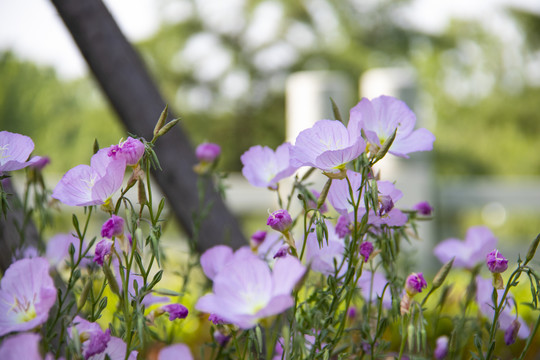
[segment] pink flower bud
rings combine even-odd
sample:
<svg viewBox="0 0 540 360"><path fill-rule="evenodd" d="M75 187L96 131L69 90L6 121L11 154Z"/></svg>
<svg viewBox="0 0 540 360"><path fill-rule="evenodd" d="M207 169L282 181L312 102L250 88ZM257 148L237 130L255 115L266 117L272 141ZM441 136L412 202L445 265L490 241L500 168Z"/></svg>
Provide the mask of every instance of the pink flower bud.
<svg viewBox="0 0 540 360"><path fill-rule="evenodd" d="M486 263L489 270L493 273L501 273L505 271L508 267L508 261L499 251L495 249L486 256Z"/></svg>
<svg viewBox="0 0 540 360"><path fill-rule="evenodd" d="M172 321L176 319L183 319L187 317L188 313L188 309L184 306L180 304L169 304L161 307L161 309L165 312L169 313L169 320Z"/></svg>
<svg viewBox="0 0 540 360"><path fill-rule="evenodd" d="M202 143L197 147L195 152L196 156L199 161L204 162L210 163L214 161L220 154L221 153L221 149L219 145L212 143Z"/></svg>
<svg viewBox="0 0 540 360"><path fill-rule="evenodd" d="M448 344L449 340L447 336L442 336L436 339L436 347L434 351L434 356L436 360L441 360L445 358L447 356L448 352Z"/></svg>
<svg viewBox="0 0 540 360"><path fill-rule="evenodd" d="M406 292L411 296L413 296L417 294L418 293L422 292L422 289L427 287L427 283L425 279L424 278L422 273L413 273L407 277L405 287Z"/></svg>
<svg viewBox="0 0 540 360"><path fill-rule="evenodd" d="M107 238L112 239L113 236L118 236L123 235L124 226L124 222L123 218L120 217L113 214L110 219L109 219L103 224L101 232L101 236Z"/></svg>
<svg viewBox="0 0 540 360"><path fill-rule="evenodd" d="M145 148L144 144L139 140L135 139L129 136L128 139L122 142L117 145L110 146L107 155L113 159L117 159L121 158L125 159L127 165L136 165L140 159L144 155Z"/></svg>
<svg viewBox="0 0 540 360"><path fill-rule="evenodd" d="M263 243L266 238L267 232L262 230L257 230L251 237L251 238L253 245L257 247Z"/></svg>
<svg viewBox="0 0 540 360"><path fill-rule="evenodd" d="M427 216L431 215L433 209L427 201L423 201L425 202L420 202L416 204L412 207L412 209L417 211L418 213L422 215Z"/></svg>
<svg viewBox="0 0 540 360"><path fill-rule="evenodd" d="M95 250L95 254L93 260L95 262L101 266L103 266L105 256L111 253L112 241L111 241L107 239L102 239L96 246Z"/></svg>
<svg viewBox="0 0 540 360"><path fill-rule="evenodd" d="M364 257L364 261L366 262L368 261L370 256L372 253L374 248L372 243L368 241L364 241L360 246L360 251L359 249L360 255Z"/></svg>
<svg viewBox="0 0 540 360"><path fill-rule="evenodd" d="M515 320L514 320L506 330L505 333L504 337L506 345L512 345L516 340L521 325L519 321Z"/></svg>
<svg viewBox="0 0 540 360"><path fill-rule="evenodd" d="M335 229L337 234L340 238L346 238L344 237L351 233L351 231L349 227L350 223L348 217L343 215L341 215L338 219Z"/></svg>
<svg viewBox="0 0 540 360"><path fill-rule="evenodd" d="M288 231L292 224L292 219L289 213L285 209L281 209L272 213L268 218L267 223L271 228L275 230L283 233Z"/></svg>

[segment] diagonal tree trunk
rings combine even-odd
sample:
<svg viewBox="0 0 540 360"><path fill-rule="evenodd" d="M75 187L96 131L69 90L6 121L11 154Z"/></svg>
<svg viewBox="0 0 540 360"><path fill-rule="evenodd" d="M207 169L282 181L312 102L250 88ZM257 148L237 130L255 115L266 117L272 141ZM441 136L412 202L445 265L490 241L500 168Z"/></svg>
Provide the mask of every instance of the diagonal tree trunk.
<svg viewBox="0 0 540 360"><path fill-rule="evenodd" d="M124 36L110 13L101 0L51 0L71 34L98 82L121 120L129 132L151 139L155 123L165 105L164 101L137 53ZM192 215L199 207L198 200L197 177L191 168L197 162L191 144L178 126L157 141L155 149L164 171L155 171L153 175L166 197L180 224L189 235L193 235ZM227 243L235 248L246 243L236 220L226 207L210 183L206 183L207 202L213 203L207 218L203 221L198 238L198 249L202 251L218 243Z"/></svg>

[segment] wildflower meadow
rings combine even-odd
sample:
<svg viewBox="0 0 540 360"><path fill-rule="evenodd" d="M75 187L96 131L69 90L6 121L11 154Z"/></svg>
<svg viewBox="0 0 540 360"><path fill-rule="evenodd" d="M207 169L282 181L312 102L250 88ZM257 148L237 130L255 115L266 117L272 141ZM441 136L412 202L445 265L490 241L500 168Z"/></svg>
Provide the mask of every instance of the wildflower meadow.
<svg viewBox="0 0 540 360"><path fill-rule="evenodd" d="M160 359L539 359L540 283L536 253L540 237L532 238L527 252L512 260L498 250L497 236L486 226L474 226L450 239L440 239L432 254L440 268L431 275L410 258L424 243L417 229L420 223L432 220L438 212L422 198L411 208L399 207L403 194L396 182L382 179L375 167L385 156L406 159L418 152L432 151L436 138L428 129L416 128L416 116L403 101L386 95L371 99L364 98L351 110L347 121L332 101L335 119L322 119L298 135L294 144L285 143L274 149L254 144L241 157L242 173L251 186L265 188L275 196L278 207L269 210L266 222L261 222L245 246L235 249L220 243L198 254L195 235L187 240L186 256L173 260L161 245L166 204L153 190L150 171L161 167L153 148L179 121L166 122L166 110L158 118L152 140L130 135L118 144L101 148L96 141L89 164L81 164L67 171L51 190L43 182L49 160L45 154L33 155L34 142L23 134L0 131L1 216L4 222L16 221L12 263L2 275L0 287L0 359L109 359L113 360ZM195 151L199 162L193 169L201 179L211 179L221 194L227 196L217 164L223 148L213 143L201 143ZM69 212L70 232L45 237L52 213ZM22 221L9 216L18 197L22 200ZM31 222L38 228L38 243L30 243L26 225ZM193 216L195 229L203 227L206 209ZM324 174L325 185L315 188L312 176ZM97 232L90 224L95 217L105 219ZM19 181L20 195L12 190ZM206 197L202 186L199 197Z"/></svg>

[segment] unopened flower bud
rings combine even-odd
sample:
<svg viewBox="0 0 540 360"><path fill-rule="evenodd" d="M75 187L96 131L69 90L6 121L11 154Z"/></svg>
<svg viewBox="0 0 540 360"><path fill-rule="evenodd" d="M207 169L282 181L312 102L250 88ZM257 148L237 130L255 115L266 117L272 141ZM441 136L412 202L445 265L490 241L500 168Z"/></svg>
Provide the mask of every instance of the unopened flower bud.
<svg viewBox="0 0 540 360"><path fill-rule="evenodd" d="M413 273L407 277L405 287L406 292L412 297L418 293L422 292L422 289L427 287L427 283L425 279L424 278L422 273Z"/></svg>
<svg viewBox="0 0 540 360"><path fill-rule="evenodd" d="M422 215L427 216L431 215L433 209L427 201L423 201L416 204L412 207L412 209L417 211L418 213Z"/></svg>
<svg viewBox="0 0 540 360"><path fill-rule="evenodd" d="M364 257L364 262L367 262L373 252L374 248L372 243L368 241L364 241L360 246L360 250L359 248L360 255Z"/></svg>
<svg viewBox="0 0 540 360"><path fill-rule="evenodd" d="M161 308L164 312L169 313L169 320L172 321L176 319L182 319L186 318L189 312L187 308L183 305L179 304L169 304L161 307Z"/></svg>
<svg viewBox="0 0 540 360"><path fill-rule="evenodd" d="M110 219L107 220L103 225L101 231L101 236L107 238L112 239L113 236L118 236L123 235L124 227L124 222L123 218L113 214Z"/></svg>
<svg viewBox="0 0 540 360"><path fill-rule="evenodd" d="M113 145L109 147L108 156L114 159L122 158L125 159L127 165L136 165L143 155L145 150L145 145L139 140L135 139L129 136L128 139L124 141L122 141L117 145Z"/></svg>
<svg viewBox="0 0 540 360"><path fill-rule="evenodd" d="M111 253L111 249L113 242L107 239L103 239L96 245L94 259L93 257L93 261L97 263L98 265L103 266L104 262L106 256Z"/></svg>
<svg viewBox="0 0 540 360"><path fill-rule="evenodd" d="M287 210L281 209L274 212L268 217L267 224L273 229L282 233L288 232L292 225L292 219L290 215Z"/></svg>
<svg viewBox="0 0 540 360"><path fill-rule="evenodd" d="M279 258L285 257L288 253L289 248L286 244L285 246L283 246L275 253L273 257L274 259Z"/></svg>
<svg viewBox="0 0 540 360"><path fill-rule="evenodd" d="M443 283L452 267L455 257L449 261L442 266L435 276L433 282L433 288L436 289L440 287Z"/></svg>
<svg viewBox="0 0 540 360"><path fill-rule="evenodd" d="M508 267L508 261L499 251L495 249L486 256L486 263L489 270L493 273L501 273L505 271Z"/></svg>
<svg viewBox="0 0 540 360"><path fill-rule="evenodd" d="M196 149L195 153L198 160L202 162L210 163L214 161L220 154L221 150L220 146L214 143L201 143Z"/></svg>
<svg viewBox="0 0 540 360"><path fill-rule="evenodd" d="M252 234L252 235L250 239L252 248L257 248L263 243L266 238L267 232L262 230L259 230Z"/></svg>
<svg viewBox="0 0 540 360"><path fill-rule="evenodd" d="M388 213L394 208L394 204L392 198L388 195L379 195L378 198L380 207L379 210L379 216L381 216Z"/></svg>
<svg viewBox="0 0 540 360"><path fill-rule="evenodd" d="M506 329L504 337L506 345L511 345L511 344L515 343L521 325L519 321L515 320L513 320L509 327Z"/></svg>
<svg viewBox="0 0 540 360"><path fill-rule="evenodd" d="M346 238L344 237L351 233L350 227L350 222L347 216L342 215L338 218L335 230L339 238Z"/></svg>
<svg viewBox="0 0 540 360"><path fill-rule="evenodd" d="M229 341L231 337L226 335L222 333L218 330L216 330L213 335L216 342L222 347L226 346Z"/></svg>

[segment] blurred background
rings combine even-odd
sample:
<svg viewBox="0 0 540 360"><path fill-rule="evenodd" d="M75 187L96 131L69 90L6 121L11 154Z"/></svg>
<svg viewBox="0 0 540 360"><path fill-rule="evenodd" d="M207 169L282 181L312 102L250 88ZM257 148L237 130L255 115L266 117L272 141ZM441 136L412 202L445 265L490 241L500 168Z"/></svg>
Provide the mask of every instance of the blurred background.
<svg viewBox="0 0 540 360"><path fill-rule="evenodd" d="M382 176L388 180L398 179L396 185L405 192L404 208L426 199L435 206L435 220L425 240L432 244L451 236L463 239L467 227L482 224L490 227L510 256L524 251L539 231L540 199L540 2L533 0L450 1L424 0L306 0L298 1L276 0L104 0L121 28L139 52L174 113L182 117L181 125L195 144L205 141L217 142L224 149L219 169L230 173L230 206L240 217L265 219L269 205L253 188L240 180L240 155L256 143L274 148L287 139L293 139L296 125L331 116L330 96L336 100L344 117L362 96L394 95L406 101L416 112L419 126L426 127L437 137L431 154L413 154L408 163L394 162ZM52 158L48 173L56 180L71 167L88 162L95 137L103 147L127 136L88 70L75 45L51 3L46 0L0 0L0 129L31 136L36 145L35 154ZM246 232L254 230L245 219Z"/></svg>

